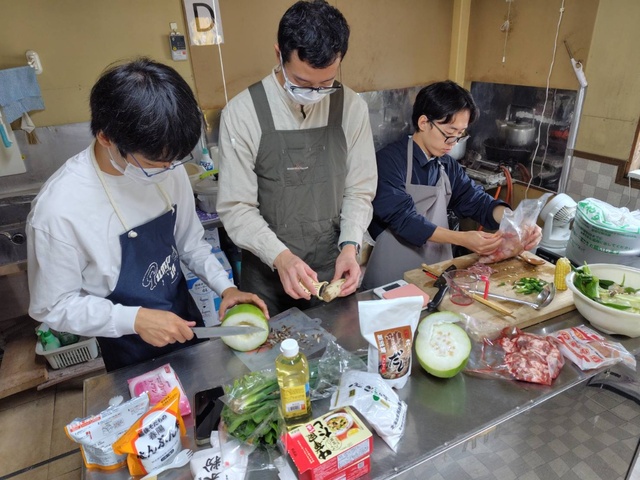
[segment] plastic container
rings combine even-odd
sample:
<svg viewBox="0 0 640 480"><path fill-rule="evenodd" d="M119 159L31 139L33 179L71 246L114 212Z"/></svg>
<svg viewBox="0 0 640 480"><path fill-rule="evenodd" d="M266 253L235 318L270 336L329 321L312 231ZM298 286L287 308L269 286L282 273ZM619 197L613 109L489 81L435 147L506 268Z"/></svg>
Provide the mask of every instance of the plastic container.
<svg viewBox="0 0 640 480"><path fill-rule="evenodd" d="M209 213L216 213L216 205L218 193L218 183L212 176L196 183L193 188L196 195L196 205L203 211Z"/></svg>
<svg viewBox="0 0 640 480"><path fill-rule="evenodd" d="M281 412L286 424L292 426L305 422L311 418L311 409L309 379L310 378L308 362L306 356L300 352L297 341L293 339L285 339L280 346L280 353L275 362L277 379L280 388L281 406Z"/></svg>
<svg viewBox="0 0 640 480"><path fill-rule="evenodd" d="M50 365L54 369L59 369L86 362L93 359L97 358L99 353L97 341L94 337L81 337L79 342L74 344L50 350L45 351L39 340L36 344L35 353L45 357Z"/></svg>

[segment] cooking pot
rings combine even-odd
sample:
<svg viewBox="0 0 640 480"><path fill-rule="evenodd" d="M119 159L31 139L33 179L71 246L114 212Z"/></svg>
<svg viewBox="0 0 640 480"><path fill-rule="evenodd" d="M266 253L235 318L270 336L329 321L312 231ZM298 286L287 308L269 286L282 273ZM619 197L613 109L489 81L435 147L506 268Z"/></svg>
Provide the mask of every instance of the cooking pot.
<svg viewBox="0 0 640 480"><path fill-rule="evenodd" d="M452 149L448 154L450 156L455 160L459 160L463 158L466 152L466 144L470 137L467 136L462 138L454 145Z"/></svg>
<svg viewBox="0 0 640 480"><path fill-rule="evenodd" d="M496 124L498 128L498 137L507 145L517 147L524 147L530 145L533 141L535 134L535 123L534 125L535 112L533 108L523 107L512 105L508 105L507 112L505 120L496 119ZM518 115L518 112L525 112L530 116L530 120L522 115Z"/></svg>

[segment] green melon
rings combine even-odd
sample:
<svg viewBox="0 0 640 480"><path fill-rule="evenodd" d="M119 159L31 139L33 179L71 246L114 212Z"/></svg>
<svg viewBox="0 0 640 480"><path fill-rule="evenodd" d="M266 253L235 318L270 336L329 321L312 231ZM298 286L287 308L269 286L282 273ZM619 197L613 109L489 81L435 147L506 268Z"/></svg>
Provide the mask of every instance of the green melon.
<svg viewBox="0 0 640 480"><path fill-rule="evenodd" d="M451 312L439 312L431 315L423 320L418 327L418 334L415 341L416 352L420 365L430 374L440 378L451 378L464 369L471 352L471 342L465 330L451 321L458 321L463 318L458 314Z"/></svg>
<svg viewBox="0 0 640 480"><path fill-rule="evenodd" d="M248 351L256 349L266 342L269 332L269 326L268 321L263 313L259 308L252 304L239 304L228 310L221 324L225 326L250 326L263 328L263 331L244 335L222 336L221 340L232 349L239 351Z"/></svg>

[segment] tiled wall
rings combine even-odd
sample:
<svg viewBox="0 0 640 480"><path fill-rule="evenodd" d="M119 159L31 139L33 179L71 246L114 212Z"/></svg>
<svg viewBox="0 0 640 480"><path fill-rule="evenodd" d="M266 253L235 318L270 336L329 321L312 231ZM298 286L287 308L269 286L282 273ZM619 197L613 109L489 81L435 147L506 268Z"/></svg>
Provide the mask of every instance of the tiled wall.
<svg viewBox="0 0 640 480"><path fill-rule="evenodd" d="M626 207L631 211L640 209L640 190L636 188L631 188L627 185L620 185L615 182L618 166L581 158L575 157L572 164L566 193L576 201L586 198L595 198L617 207Z"/></svg>

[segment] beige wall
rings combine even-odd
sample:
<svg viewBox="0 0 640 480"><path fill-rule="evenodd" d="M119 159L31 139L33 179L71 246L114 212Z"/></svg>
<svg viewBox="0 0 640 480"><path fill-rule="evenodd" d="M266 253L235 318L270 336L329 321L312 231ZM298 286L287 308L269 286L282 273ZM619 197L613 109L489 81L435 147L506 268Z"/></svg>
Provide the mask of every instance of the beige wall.
<svg viewBox="0 0 640 480"><path fill-rule="evenodd" d="M545 86L561 0L514 0L511 4L511 30L507 41L506 62L502 63L505 34L499 28L506 18L508 3L502 0L331 0L345 15L352 28L351 46L342 68L342 80L357 91L413 86L457 75L467 86L474 81ZM32 115L37 126L82 122L90 119L87 104L90 88L106 65L120 59L144 54L174 66L196 90L203 108L218 108L225 105L217 47L192 47L188 62L172 62L168 47L169 22L176 22L184 34L184 18L182 0L1 0L4 23L0 33L0 69L26 65L25 51L32 48L40 54L45 72L38 77L47 109ZM578 86L562 41L567 39L576 58L584 62L589 87L576 149L627 160L640 113L640 64L635 46L640 45L640 3L636 0L566 0L551 87L577 90ZM229 95L233 96L249 84L263 77L276 62L273 50L278 21L292 0L219 0L226 41L222 48ZM468 34L459 30L470 12ZM468 45L461 47L460 40L468 37ZM466 62L459 64L466 54Z"/></svg>
<svg viewBox="0 0 640 480"><path fill-rule="evenodd" d="M630 157L632 144L640 116L640 55L638 51L640 44L640 2L636 0L601 0L593 34L593 38L585 70L589 84L577 144L577 149L590 153L627 161Z"/></svg>
<svg viewBox="0 0 640 480"><path fill-rule="evenodd" d="M341 10L351 27L350 46L341 70L341 80L356 91L367 91L412 86L446 78L448 73L453 4L452 0L331 0L332 4ZM271 0L267 2L256 0L219 0L225 40L221 48L229 98L264 77L277 62L274 50L279 20L293 0ZM192 47L193 68L200 102L204 109L223 108L225 101L217 46Z"/></svg>
<svg viewBox="0 0 640 480"><path fill-rule="evenodd" d="M471 7L466 78L470 81L475 81L545 87L552 57L561 0L515 0L510 3L500 0L473 0ZM568 41L575 57L586 62L598 6L598 0L566 0L564 13L560 27L554 67L550 82L550 87L575 90L579 87L562 40ZM511 27L506 42L506 56L503 64L506 34L499 29L507 17L509 5L511 9L509 14Z"/></svg>
<svg viewBox="0 0 640 480"><path fill-rule="evenodd" d="M36 126L55 125L87 121L89 117L88 98L92 86L105 67L114 61L141 55L146 55L173 66L193 86L193 77L190 62L172 62L169 51L168 40L170 22L178 22L180 31L184 33L184 19L181 0L0 0L0 15L3 20L0 30L0 69L22 66L26 65L25 52L30 49L35 50L40 56L43 66L43 72L38 78L46 109L32 114Z"/></svg>

